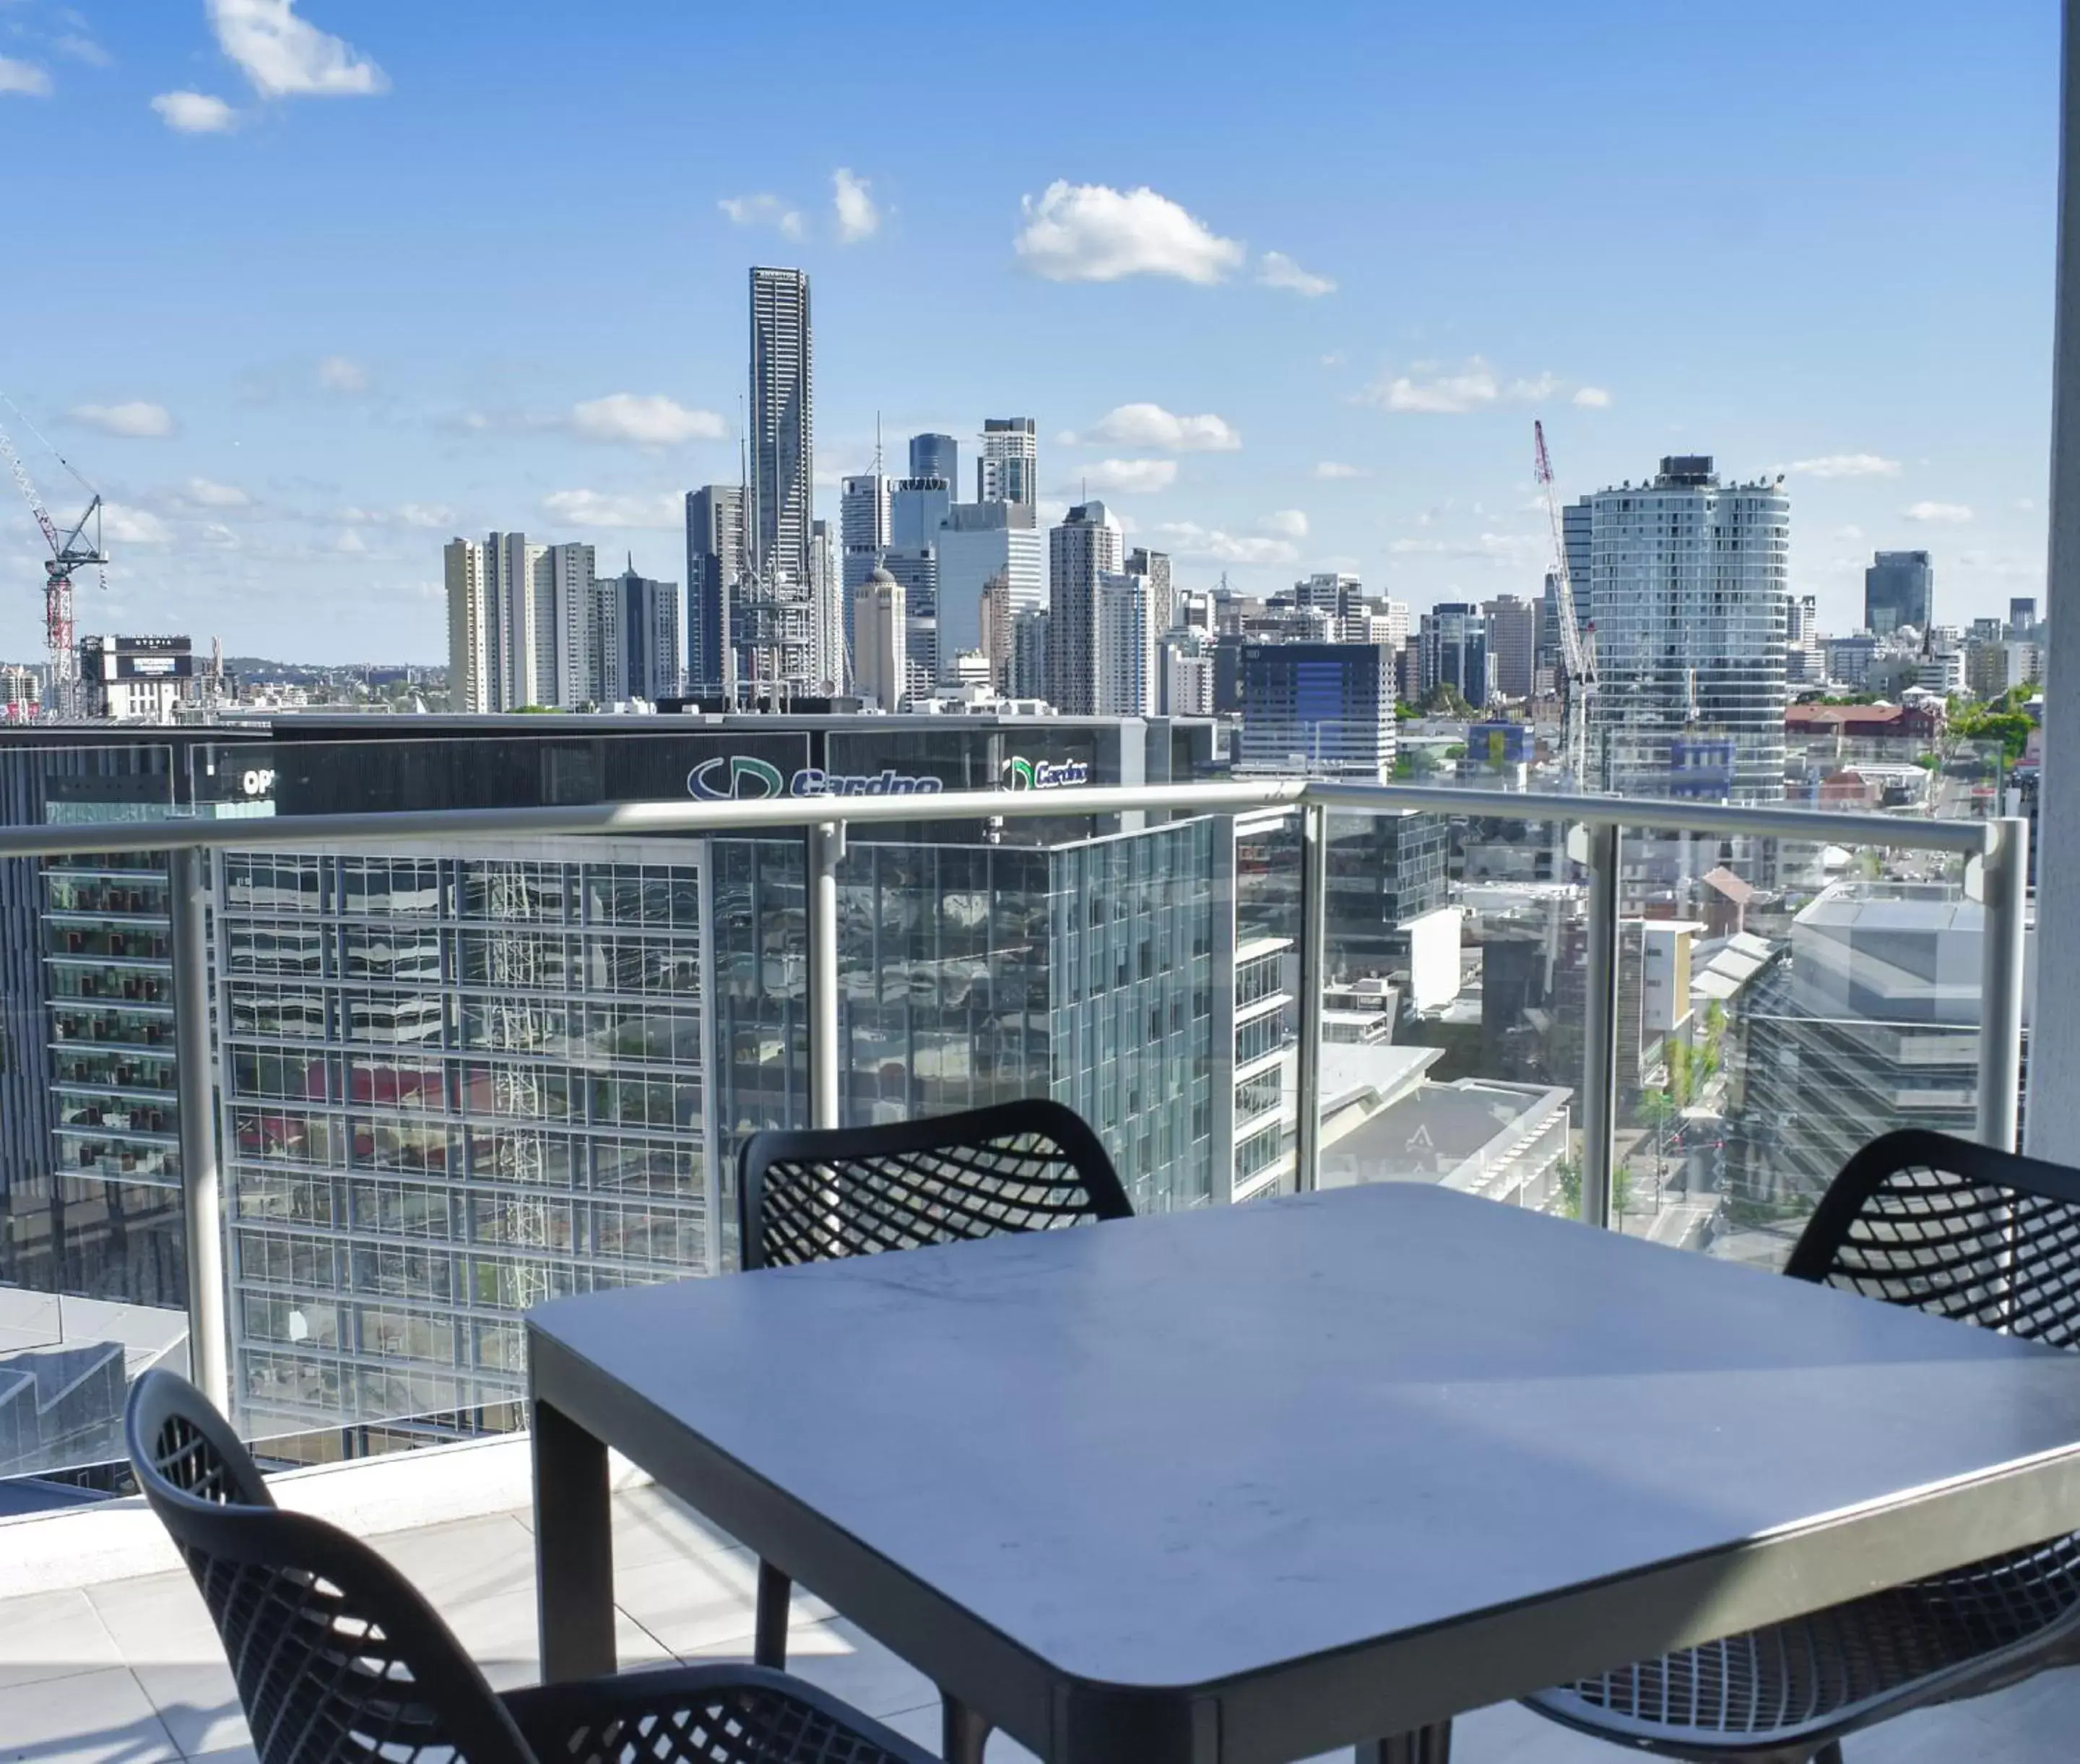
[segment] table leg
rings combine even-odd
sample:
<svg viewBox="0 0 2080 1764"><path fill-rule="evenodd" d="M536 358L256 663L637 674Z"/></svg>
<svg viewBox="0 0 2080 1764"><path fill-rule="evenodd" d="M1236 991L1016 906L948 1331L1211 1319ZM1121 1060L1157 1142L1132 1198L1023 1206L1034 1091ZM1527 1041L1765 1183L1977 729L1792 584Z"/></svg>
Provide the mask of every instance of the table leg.
<svg viewBox="0 0 2080 1764"><path fill-rule="evenodd" d="M791 1596L790 1578L761 1559L758 1565L756 1600L753 1658L757 1665L776 1670L785 1670Z"/></svg>
<svg viewBox="0 0 2080 1764"><path fill-rule="evenodd" d="M539 1627L543 1680L546 1683L613 1674L616 1669L609 1479L606 1446L545 1402L534 1404L532 1436Z"/></svg>
<svg viewBox="0 0 2080 1764"><path fill-rule="evenodd" d="M982 1764L992 1724L950 1694L942 1691L942 1737L941 1756L947 1764Z"/></svg>
<svg viewBox="0 0 2080 1764"><path fill-rule="evenodd" d="M1354 1764L1449 1764L1452 1727L1449 1720L1386 1739L1361 1743L1356 1748Z"/></svg>

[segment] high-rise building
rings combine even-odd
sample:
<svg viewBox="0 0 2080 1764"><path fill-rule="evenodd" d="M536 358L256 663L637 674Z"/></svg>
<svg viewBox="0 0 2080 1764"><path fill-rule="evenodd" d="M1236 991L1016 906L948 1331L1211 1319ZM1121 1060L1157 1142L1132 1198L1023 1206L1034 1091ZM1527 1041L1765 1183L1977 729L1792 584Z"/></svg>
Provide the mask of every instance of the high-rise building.
<svg viewBox="0 0 2080 1764"><path fill-rule="evenodd" d="M753 568L806 586L810 577L814 470L811 303L807 274L796 269L754 267L750 270L750 474L748 536Z"/></svg>
<svg viewBox="0 0 2080 1764"><path fill-rule="evenodd" d="M1596 628L1599 684L1591 704L1590 772L1620 794L1661 795L1678 786L1677 771L1695 772L1687 758L1709 747L1730 765L1726 791L1735 801L1780 800L1784 787L1789 503L1780 481L1721 485L1709 456L1667 456L1652 483L1604 489L1583 500L1591 519L1591 590ZM1695 794L1695 777L1680 781L1685 793Z"/></svg>
<svg viewBox="0 0 2080 1764"><path fill-rule="evenodd" d="M891 712L899 709L909 687L905 592L900 582L884 568L876 568L860 589L854 612L854 682L859 695Z"/></svg>
<svg viewBox="0 0 2080 1764"><path fill-rule="evenodd" d="M981 502L1008 502L1033 508L1038 502L1037 425L1032 418L985 418L982 439L982 451L977 462L977 501Z"/></svg>
<svg viewBox="0 0 2080 1764"><path fill-rule="evenodd" d="M1128 573L1142 577L1147 581L1150 619L1158 636L1176 624L1172 560L1167 554L1138 546L1129 552L1125 569Z"/></svg>
<svg viewBox="0 0 2080 1764"><path fill-rule="evenodd" d="M1596 617L1592 598L1594 590L1591 536L1593 519L1592 498L1587 497L1562 508L1563 549L1566 561L1570 594L1578 621L1585 627Z"/></svg>
<svg viewBox="0 0 2080 1764"><path fill-rule="evenodd" d="M2036 624L2036 601L2035 597L2015 597L2009 603L2008 627L2011 634L2022 636L2033 631Z"/></svg>
<svg viewBox="0 0 2080 1764"><path fill-rule="evenodd" d="M977 621L983 590L991 582L1004 579L1009 602L1005 620L1021 607L1045 606L1047 598L1046 547L1030 507L1009 502L953 504L937 535L939 652L942 668L962 651L989 649L987 632Z"/></svg>
<svg viewBox="0 0 2080 1764"><path fill-rule="evenodd" d="M600 584L597 628L602 675L600 703L677 697L680 690L680 595L677 584L644 578L634 570L631 555L623 573Z"/></svg>
<svg viewBox="0 0 2080 1764"><path fill-rule="evenodd" d="M1392 655L1384 646L1336 643L1250 643L1243 645L1241 657L1243 722L1236 769L1391 781L1396 747Z"/></svg>
<svg viewBox="0 0 2080 1764"><path fill-rule="evenodd" d="M1295 607L1319 609L1336 620L1355 615L1363 598L1361 578L1348 573L1319 573L1295 583L1293 595Z"/></svg>
<svg viewBox="0 0 2080 1764"><path fill-rule="evenodd" d="M1474 710L1483 709L1494 693L1494 673L1487 615L1477 604L1442 603L1421 617L1418 636L1420 692L1425 698L1444 685L1456 690Z"/></svg>
<svg viewBox="0 0 2080 1764"><path fill-rule="evenodd" d="M688 638L687 670L689 691L701 696L726 695L731 688L728 616L732 589L743 566L744 492L740 486L713 485L686 494Z"/></svg>
<svg viewBox="0 0 2080 1764"><path fill-rule="evenodd" d="M1120 569L1122 549L1121 530L1102 502L1091 502L1070 507L1065 520L1050 531L1050 640L1052 687L1047 696L1066 715L1089 715L1094 711L1097 689L1098 587L1101 576Z"/></svg>
<svg viewBox="0 0 2080 1764"><path fill-rule="evenodd" d="M602 642L602 626L606 611L597 576L594 548L589 544L571 542L541 548L533 563L537 617L539 689L535 703L568 709L609 701L614 696L606 691L606 658L617 638L610 632Z"/></svg>
<svg viewBox="0 0 2080 1764"><path fill-rule="evenodd" d="M490 711L493 695L490 670L489 608L484 578L484 550L480 543L456 537L447 544L443 553L445 589L448 616L448 669L451 701L456 710L476 715Z"/></svg>
<svg viewBox="0 0 2080 1764"><path fill-rule="evenodd" d="M1014 613L1008 574L1000 573L988 579L978 597L979 641L978 647L988 661L990 685L1000 694L1008 691L1013 652L1013 625Z"/></svg>
<svg viewBox="0 0 2080 1764"><path fill-rule="evenodd" d="M1012 620L1012 655L1006 687L1008 696L1021 699L1049 699L1053 689L1051 628L1052 615L1050 608L1044 606L1015 610Z"/></svg>
<svg viewBox="0 0 2080 1764"><path fill-rule="evenodd" d="M853 623L858 594L879 564L890 544L890 492L892 481L881 471L878 455L874 471L842 479L839 537L841 573L840 592L848 653L857 657L857 638Z"/></svg>
<svg viewBox="0 0 2080 1764"><path fill-rule="evenodd" d="M904 591L906 662L909 672L904 695L927 695L939 676L941 649L937 609L939 600L937 556L933 546L891 547L883 553L881 571L899 582ZM895 701L884 701L892 709Z"/></svg>
<svg viewBox="0 0 2080 1764"><path fill-rule="evenodd" d="M1202 629L1177 626L1161 634L1157 649L1157 711L1160 715L1181 717L1210 717L1214 713L1214 640Z"/></svg>
<svg viewBox="0 0 2080 1764"><path fill-rule="evenodd" d="M493 666L499 701L493 708L514 711L540 703L541 646L556 642L555 634L540 629L537 617L542 610L536 569L547 548L529 543L522 532L493 533L486 539L484 558L486 593L492 611Z"/></svg>
<svg viewBox="0 0 2080 1764"><path fill-rule="evenodd" d="M1925 632L1932 620L1934 574L1931 554L1926 551L1875 552L1873 564L1865 572L1864 625L1876 636L1888 636L1904 625Z"/></svg>
<svg viewBox="0 0 2080 1764"><path fill-rule="evenodd" d="M1538 636L1539 609L1536 604L1514 595L1502 594L1485 604L1495 691L1505 699L1524 699L1533 695Z"/></svg>
<svg viewBox="0 0 2080 1764"><path fill-rule="evenodd" d="M940 477L954 488L958 485L958 446L954 436L929 433L912 436L908 444L909 476L913 478Z"/></svg>
<svg viewBox="0 0 2080 1764"><path fill-rule="evenodd" d="M818 634L820 675L832 693L843 693L849 687L850 670L844 594L829 523L819 519L812 526L811 587Z"/></svg>
<svg viewBox="0 0 2080 1764"><path fill-rule="evenodd" d="M1130 716L1153 715L1156 708L1156 629L1149 576L1128 571L1102 573L1097 583L1096 699L1099 715Z"/></svg>

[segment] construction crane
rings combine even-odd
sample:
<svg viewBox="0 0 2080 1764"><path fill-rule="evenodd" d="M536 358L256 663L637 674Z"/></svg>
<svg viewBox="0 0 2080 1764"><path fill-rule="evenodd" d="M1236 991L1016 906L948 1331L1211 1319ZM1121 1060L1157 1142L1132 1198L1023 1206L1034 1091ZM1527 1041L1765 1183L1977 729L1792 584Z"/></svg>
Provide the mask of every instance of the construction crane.
<svg viewBox="0 0 2080 1764"><path fill-rule="evenodd" d="M90 494L86 509L69 530L61 530L52 517L5 426L0 425L0 448L52 555L45 562L45 615L48 673L44 712L48 718L65 719L78 714L78 661L74 643L73 575L76 569L90 565L98 568L105 589L107 559L102 544L103 498L54 447L49 451ZM34 435L36 431L9 399L8 406Z"/></svg>
<svg viewBox="0 0 2080 1764"><path fill-rule="evenodd" d="M1554 582L1562 667L1562 787L1578 791L1587 787L1589 701L1596 687L1597 674L1594 624L1583 625L1577 620L1560 510L1541 421L1534 421L1535 472L1543 490L1551 529Z"/></svg>

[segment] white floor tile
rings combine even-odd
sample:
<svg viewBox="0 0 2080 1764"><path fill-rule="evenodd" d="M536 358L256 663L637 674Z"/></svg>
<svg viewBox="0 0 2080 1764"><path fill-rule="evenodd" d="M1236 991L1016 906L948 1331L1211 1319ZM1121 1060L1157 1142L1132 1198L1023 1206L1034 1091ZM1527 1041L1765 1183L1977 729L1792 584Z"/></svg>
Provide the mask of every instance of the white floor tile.
<svg viewBox="0 0 2080 1764"><path fill-rule="evenodd" d="M122 1665L121 1653L83 1591L72 1589L0 1602L0 1688Z"/></svg>
<svg viewBox="0 0 2080 1764"><path fill-rule="evenodd" d="M0 1689L0 1764L179 1764L180 1753L132 1674L119 1667Z"/></svg>

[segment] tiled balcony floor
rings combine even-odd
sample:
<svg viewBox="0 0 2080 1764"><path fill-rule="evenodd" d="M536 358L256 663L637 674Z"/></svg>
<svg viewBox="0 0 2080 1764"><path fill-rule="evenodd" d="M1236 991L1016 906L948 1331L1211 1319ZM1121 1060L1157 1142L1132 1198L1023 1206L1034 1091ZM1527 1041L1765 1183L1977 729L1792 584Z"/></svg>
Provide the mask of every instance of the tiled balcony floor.
<svg viewBox="0 0 2080 1764"><path fill-rule="evenodd" d="M0 1602L0 1764L250 1764L254 1757L231 1678L202 1603L186 1575L174 1573ZM749 1653L754 1580L752 1560L653 1489L616 1496L616 1562L620 1658L625 1668L668 1659L743 1658ZM529 1514L523 1510L380 1536L372 1540L422 1588L501 1688L531 1682L537 1673ZM1847 1744L1848 1764L1956 1764L1961 1759L2067 1764L2080 1752L2080 1676L2062 1672L1970 1703L1906 1717ZM790 1662L803 1674L935 1749L938 1718L934 1692L922 1677L823 1607L798 1595ZM1477 1712L1459 1723L1453 1757L1472 1764L1614 1764L1625 1754L1506 1706ZM992 1745L992 1764L1030 1757L1000 1737Z"/></svg>

